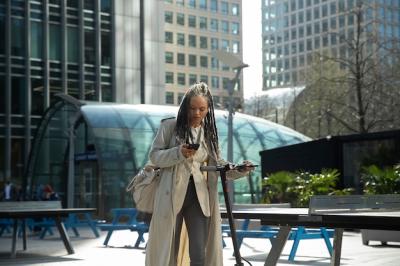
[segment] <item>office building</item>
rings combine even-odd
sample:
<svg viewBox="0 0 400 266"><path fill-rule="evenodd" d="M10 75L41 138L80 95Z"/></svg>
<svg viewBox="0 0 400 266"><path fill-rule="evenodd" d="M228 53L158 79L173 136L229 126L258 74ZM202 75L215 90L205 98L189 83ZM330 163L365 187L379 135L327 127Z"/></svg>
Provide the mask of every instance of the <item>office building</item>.
<svg viewBox="0 0 400 266"><path fill-rule="evenodd" d="M390 46L391 41L400 41L400 0L365 0L361 1L353 0L262 0L263 72L263 90L275 88L300 86L305 84L306 68L312 63L314 54L328 54L334 57L346 58L351 54L346 45L346 40L354 39L356 33L357 17L353 11L358 2L363 4L362 13L363 20L362 25L363 32L361 39L365 42L370 34L377 38L368 43L366 49L372 51L377 48L377 41Z"/></svg>
<svg viewBox="0 0 400 266"><path fill-rule="evenodd" d="M217 106L226 107L229 101L228 94L228 83L235 75L234 70L218 60L212 53L218 50L223 50L242 60L242 23L241 0L164 0L165 60L165 104L178 105L188 87L197 81L204 81L209 85L213 92L214 99ZM233 94L236 107L241 103L243 96L242 86L238 85Z"/></svg>
<svg viewBox="0 0 400 266"><path fill-rule="evenodd" d="M0 182L10 178L18 182L22 179L32 140L45 109L51 106L57 93L64 93L81 100L101 102L142 103L161 104L164 100L164 84L163 63L158 60L163 57L162 46L163 32L159 27L163 22L161 1L151 0L2 0L0 4L0 167Z"/></svg>

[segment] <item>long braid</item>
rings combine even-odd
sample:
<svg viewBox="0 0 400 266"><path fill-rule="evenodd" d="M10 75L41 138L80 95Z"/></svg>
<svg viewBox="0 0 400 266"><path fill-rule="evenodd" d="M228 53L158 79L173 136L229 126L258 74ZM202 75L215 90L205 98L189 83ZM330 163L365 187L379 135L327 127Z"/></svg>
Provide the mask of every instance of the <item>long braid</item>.
<svg viewBox="0 0 400 266"><path fill-rule="evenodd" d="M206 83L200 82L192 85L186 93L183 98L178 112L176 125L175 130L177 137L182 141L186 141L189 139L189 135L190 127L188 119L188 110L190 103L191 98L197 96L202 96L206 98L208 103L208 112L204 120L204 130L206 139L210 142L212 150L217 154L219 149L218 134L217 130L215 117L214 112L214 105L211 93Z"/></svg>

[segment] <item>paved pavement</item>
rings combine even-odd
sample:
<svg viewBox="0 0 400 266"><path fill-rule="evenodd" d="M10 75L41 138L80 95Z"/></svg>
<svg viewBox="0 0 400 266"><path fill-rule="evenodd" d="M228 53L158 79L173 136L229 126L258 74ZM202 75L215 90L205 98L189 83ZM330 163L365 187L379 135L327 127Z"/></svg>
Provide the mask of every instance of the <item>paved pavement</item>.
<svg viewBox="0 0 400 266"><path fill-rule="evenodd" d="M27 243L28 247L26 251L22 251L22 239L18 238L18 247L17 258L13 259L9 258L11 243L11 234L0 237L0 265L14 265L73 266L93 265L100 266L111 266L115 265L122 266L139 266L144 265L145 254L144 248L137 249L132 248L137 236L136 232L124 231L115 232L111 238L108 248L102 245L106 234L102 232L100 238L95 238L89 229L80 229L81 237L71 236L72 244L75 250L75 254L68 255L60 239L55 235L39 241L38 236L29 236ZM341 265L386 266L400 266L400 243L393 243L387 246L381 246L379 242L371 242L369 247L362 245L360 234L355 232L344 232ZM277 265L306 265L325 266L329 265L329 255L323 240L301 240L295 261L290 263L287 259L293 242L289 240ZM262 239L245 239L240 251L243 258L247 259L254 266L262 266L270 248L270 241ZM224 266L235 265L236 261L232 256L233 252L230 238L225 238L227 246L224 250ZM248 264L243 260L244 265Z"/></svg>

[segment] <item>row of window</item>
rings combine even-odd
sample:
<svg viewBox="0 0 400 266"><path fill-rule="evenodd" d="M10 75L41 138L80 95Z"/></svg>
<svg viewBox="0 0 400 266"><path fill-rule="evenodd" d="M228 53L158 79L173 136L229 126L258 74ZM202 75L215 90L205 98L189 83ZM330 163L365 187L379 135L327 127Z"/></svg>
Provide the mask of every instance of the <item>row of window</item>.
<svg viewBox="0 0 400 266"><path fill-rule="evenodd" d="M285 1L279 0L264 0L264 6L271 10L271 12L275 8L279 8L281 12L288 13L289 11L289 6L291 12L297 11L297 10L314 6L321 4L324 8L328 9L328 4L322 4L329 1L330 11L331 13L336 12L338 9L340 13L341 12L347 11L357 6L357 0L336 0L332 1L324 0L283 0ZM382 6L399 7L400 5L400 0L365 0L361 2L363 2L364 6L370 6L373 4L378 4Z"/></svg>
<svg viewBox="0 0 400 266"><path fill-rule="evenodd" d="M226 20L220 20L213 18L209 19L202 16L198 17L194 15L187 15L188 17L187 24L189 28L198 28L202 30L209 30L213 32L217 32L219 31L223 33L229 34L230 33L234 35L239 35L240 25L238 22L230 22ZM176 24L178 25L185 26L185 18L186 14L182 13L176 13ZM174 18L174 13L171 11L165 11L165 17L164 19L165 23L173 24ZM211 22L208 26L208 19Z"/></svg>
<svg viewBox="0 0 400 266"><path fill-rule="evenodd" d="M176 63L179 65L184 66L186 65L186 55L183 53L177 53L176 56ZM188 56L187 54L188 60L188 65L192 67L197 67L197 60L198 56L197 55L189 54ZM174 56L173 52L166 51L165 54L165 63L172 64L174 64ZM199 56L200 66L204 68L208 68L208 57L206 56Z"/></svg>
<svg viewBox="0 0 400 266"><path fill-rule="evenodd" d="M214 38L210 38L210 46L211 50L216 50L220 49L237 54L240 53L240 42L236 40L231 40ZM209 46L208 41L208 37L204 36L200 36L189 34L187 36L188 47L195 48L208 49ZM176 45L186 46L186 34L182 33L176 33ZM165 43L174 44L174 33L170 31L165 31ZM199 46L197 43L197 38L199 38Z"/></svg>
<svg viewBox="0 0 400 266"><path fill-rule="evenodd" d="M209 10L213 12L218 12L224 15L226 15L239 16L240 12L239 4L235 3L230 3L225 1L211 0L174 0L176 1L170 0L164 0L164 2L170 4L174 4L174 1L176 6L183 7L187 6L189 8L194 8L192 9L198 8L201 10L205 10L205 11Z"/></svg>
<svg viewBox="0 0 400 266"><path fill-rule="evenodd" d="M200 56L193 54L188 54L187 56L183 53L176 53L176 65L185 66L195 67L199 66L203 68L208 68L209 66L209 61L210 63L210 68L213 70L217 70L230 71L230 68L226 64L220 63L218 59L214 57L209 58L208 56L204 56L200 55ZM170 64L175 64L174 53L166 50L165 55L165 63ZM186 64L186 56L188 59ZM198 57L199 59L199 64L198 61Z"/></svg>
<svg viewBox="0 0 400 266"><path fill-rule="evenodd" d="M44 79L40 77L31 77L30 82L31 100L30 105L26 101L26 93L27 79L22 76L13 75L11 78L10 89L12 106L11 104L11 113L24 115L28 106L30 107L30 114L35 115L42 115L46 106L44 106ZM97 100L96 94L100 93L96 91L95 82L85 81L83 90L84 92L84 96L83 100ZM54 99L54 95L58 93L63 92L61 80L51 79L49 81L49 93L51 101ZM110 84L101 84L100 89L101 91L101 101L110 102L112 101L112 88ZM67 93L79 99L80 95L79 83L76 81L67 80ZM0 101L6 101L6 76L0 74ZM0 113L5 113L5 102L0 102Z"/></svg>
<svg viewBox="0 0 400 266"><path fill-rule="evenodd" d="M294 26L289 29L283 31L279 31L283 35L278 41L282 42L283 41L289 41L289 31L291 34L290 39L294 39L321 33L333 32L338 29L343 29L347 25L347 27L353 26L355 22L352 16L347 18L347 24L344 15L338 17L334 17L320 21L316 21L313 23L309 23L305 25ZM270 24L264 27L265 32L276 32L276 28ZM366 25L367 31L372 31L372 28L367 28L372 26L372 24Z"/></svg>
<svg viewBox="0 0 400 266"><path fill-rule="evenodd" d="M306 10L306 14L302 11L292 14L289 16L281 16L277 18L266 18L266 27L263 29L267 31L269 30L273 31L277 29L280 29L312 21L319 20L320 18L324 18L328 15L323 13L322 17L319 16L319 9L314 8L314 16L313 18L311 10ZM379 8L376 12L377 12L376 16L381 20L391 24L398 24L400 19L400 11L398 8L392 9ZM347 25L352 25L356 22L356 17L352 12L347 14L335 15L330 18L336 28L336 21L338 18L339 24L339 28L345 26L346 22L345 21L347 17ZM364 13L362 13L363 16L362 21L370 21L374 19L374 11L372 8L368 8Z"/></svg>
<svg viewBox="0 0 400 266"><path fill-rule="evenodd" d="M326 34L321 36L317 35L306 39L299 39L297 41L295 37L293 37L293 41L289 44L280 45L275 43L274 36L268 36L264 38L265 48L269 48L269 53L275 55L279 58L287 55L301 53L305 51L311 51L314 49L318 49L321 47L328 47L333 46L344 43L348 40L354 40L355 36L354 29L350 28L346 31L341 31L336 34ZM379 31L379 37L382 41L385 40L385 45L391 44L390 40L394 42L394 43L400 39L400 27L396 28L390 27L382 27L381 31ZM390 36L390 39L385 37Z"/></svg>
<svg viewBox="0 0 400 266"><path fill-rule="evenodd" d="M269 60L265 65L263 73L265 77L264 81L269 85L266 87L288 85L291 81L291 84L295 84L299 82L303 82L305 77L305 67L315 63L315 54L311 51L306 54L302 54L281 60ZM342 58L346 58L349 52L346 46L341 46L341 47L329 49L330 55L335 58L339 57ZM366 48L371 52L372 48L370 45ZM344 65L340 65L341 69L345 67ZM324 51L327 52L328 50Z"/></svg>
<svg viewBox="0 0 400 266"><path fill-rule="evenodd" d="M226 110L228 107L229 101L229 97L225 97L213 96L213 101L216 108L220 108L224 107ZM174 97L175 93L170 91L167 91L165 95L165 100L166 104L175 104ZM178 93L177 102L176 104L179 105L181 102L184 96L184 93ZM234 98L234 102L235 106L239 106L241 102L241 98L235 97Z"/></svg>
<svg viewBox="0 0 400 266"><path fill-rule="evenodd" d="M168 84L175 84L184 86L189 85L191 85L197 82L202 81L210 85L212 89L219 89L221 88L226 89L228 88L229 78L225 77L211 76L211 83L209 83L209 77L206 75L201 75L199 76L195 74L190 74L182 73L180 72L176 73L169 71L166 71L165 76L165 83ZM175 79L175 75L176 74L176 82Z"/></svg>

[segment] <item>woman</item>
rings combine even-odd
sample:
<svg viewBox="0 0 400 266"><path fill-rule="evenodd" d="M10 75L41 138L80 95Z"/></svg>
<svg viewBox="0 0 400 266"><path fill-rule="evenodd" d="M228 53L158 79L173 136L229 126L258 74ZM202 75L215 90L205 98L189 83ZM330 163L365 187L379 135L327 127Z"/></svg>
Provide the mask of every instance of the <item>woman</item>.
<svg viewBox="0 0 400 266"><path fill-rule="evenodd" d="M180 246L181 232L182 224L185 224L189 241L189 248L190 266L203 265L219 266L223 264L222 255L222 244L218 195L218 172L201 173L200 166L205 164L214 165L225 163L220 157L217 132L212 97L210 91L205 83L196 83L186 92L179 109L177 119L166 119L162 121L150 151L150 161L161 168L161 175L159 187L155 198L153 215L151 221L146 252L146 266L156 266L177 265L177 259ZM244 175L254 168L247 162L249 166L244 168L243 172L231 171L227 173L228 178L236 178ZM191 148L189 144L200 144L197 149ZM182 231L186 236L186 231Z"/></svg>

